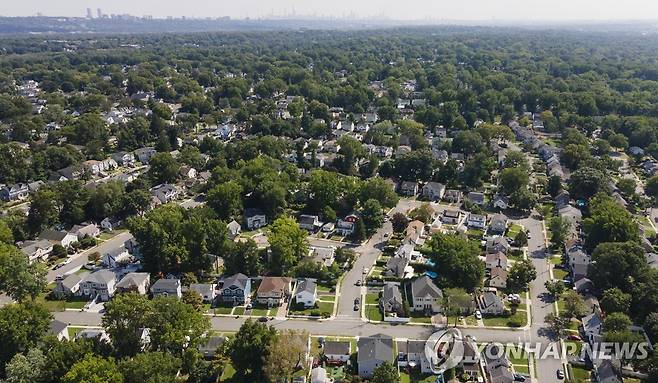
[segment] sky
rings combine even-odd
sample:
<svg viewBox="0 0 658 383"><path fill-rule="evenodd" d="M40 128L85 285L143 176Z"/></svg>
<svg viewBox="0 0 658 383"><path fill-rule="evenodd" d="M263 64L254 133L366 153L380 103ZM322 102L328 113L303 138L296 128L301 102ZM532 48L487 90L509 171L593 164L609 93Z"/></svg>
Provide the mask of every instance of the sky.
<svg viewBox="0 0 658 383"><path fill-rule="evenodd" d="M654 0L22 0L18 1L0 0L0 16L28 16L40 13L47 16L85 16L87 8L92 8L95 16L97 7L107 14L151 15L155 17L175 16L206 17L230 16L234 18L261 18L273 15L298 15L348 17L374 17L401 20L423 20L520 21L633 20L658 20L658 1Z"/></svg>

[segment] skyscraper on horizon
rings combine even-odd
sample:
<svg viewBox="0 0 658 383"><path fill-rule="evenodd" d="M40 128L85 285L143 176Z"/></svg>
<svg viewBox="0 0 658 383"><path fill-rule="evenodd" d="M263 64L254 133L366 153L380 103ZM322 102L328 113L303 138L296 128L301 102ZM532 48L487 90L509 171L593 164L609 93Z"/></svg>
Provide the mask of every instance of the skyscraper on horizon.
<svg viewBox="0 0 658 383"><path fill-rule="evenodd" d="M101 8L97 8L97 16L99 19L103 17L102 11Z"/></svg>
<svg viewBox="0 0 658 383"><path fill-rule="evenodd" d="M92 19L93 17L92 10L91 8L87 8L86 11L86 16L88 19Z"/></svg>

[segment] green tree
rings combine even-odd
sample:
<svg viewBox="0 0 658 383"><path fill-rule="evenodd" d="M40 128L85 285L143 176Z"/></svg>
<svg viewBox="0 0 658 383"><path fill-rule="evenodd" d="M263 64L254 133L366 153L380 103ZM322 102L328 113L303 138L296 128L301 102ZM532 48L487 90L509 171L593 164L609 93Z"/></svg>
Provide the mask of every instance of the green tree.
<svg viewBox="0 0 658 383"><path fill-rule="evenodd" d="M90 354L83 359L73 365L63 378L62 383L99 383L104 382L123 383L123 376L116 363L113 359L106 359L102 357L96 356Z"/></svg>
<svg viewBox="0 0 658 383"><path fill-rule="evenodd" d="M370 199L365 202L361 215L361 218L366 226L366 230L368 233L372 233L382 226L384 219L384 215L381 206L378 201L374 199Z"/></svg>
<svg viewBox="0 0 658 383"><path fill-rule="evenodd" d="M525 260L518 261L513 264L509 272L508 277L507 286L509 290L518 293L527 290L529 283L536 279L537 275L536 269L530 260L524 259Z"/></svg>
<svg viewBox="0 0 658 383"><path fill-rule="evenodd" d="M209 190L207 194L207 202L221 219L227 220L239 216L242 212L243 207L242 202L242 187L234 180L218 185Z"/></svg>
<svg viewBox="0 0 658 383"><path fill-rule="evenodd" d="M565 293L562 298L564 301L564 311L563 315L567 318L580 318L588 313L588 307L581 295L571 290Z"/></svg>
<svg viewBox="0 0 658 383"><path fill-rule="evenodd" d="M242 273L249 276L254 276L261 275L264 270L264 266L262 258L256 243L251 239L248 240L236 242L232 245L232 249L228 251L224 261L224 267L227 274L232 275L238 273Z"/></svg>
<svg viewBox="0 0 658 383"><path fill-rule="evenodd" d="M572 198L579 199L589 199L598 193L609 194L610 190L609 185L609 179L607 175L600 170L588 167L582 167L572 173L572 174L569 180L569 190Z"/></svg>
<svg viewBox="0 0 658 383"><path fill-rule="evenodd" d="M583 221L583 226L586 236L586 240L585 244L588 250L593 250L599 244L603 242L614 242L639 241L639 230L637 224L630 213L625 208L620 205L609 195L600 194L591 199L590 206L590 216Z"/></svg>
<svg viewBox="0 0 658 383"><path fill-rule="evenodd" d="M545 287L549 294L553 296L556 300L559 299L566 289L566 287L565 283L561 280L556 280L552 281L546 281L545 283Z"/></svg>
<svg viewBox="0 0 658 383"><path fill-rule="evenodd" d="M563 217L557 216L549 219L549 228L551 232L551 237L550 239L554 247L558 248L562 246L568 238L567 237L571 227L571 221Z"/></svg>
<svg viewBox="0 0 658 383"><path fill-rule="evenodd" d="M44 266L38 262L30 263L27 257L15 247L11 245L0 243L0 291L8 295L13 299L17 301L24 301L29 298L33 300L42 292L46 284L46 271Z"/></svg>
<svg viewBox="0 0 658 383"><path fill-rule="evenodd" d="M626 293L633 292L636 284L648 279L648 266L643 250L638 244L629 242L623 243L603 243L597 246L592 255L592 261L588 272L588 276L597 287L604 290L612 288L617 288Z"/></svg>
<svg viewBox="0 0 658 383"><path fill-rule="evenodd" d="M360 201L364 202L373 199L377 200L383 208L393 208L398 202L399 198L391 186L386 181L379 177L375 177L363 182L360 189Z"/></svg>
<svg viewBox="0 0 658 383"><path fill-rule="evenodd" d="M277 331L272 327L248 319L240 328L231 342L229 353L232 364L236 370L238 375L247 381L264 381L265 374L264 369L264 361L268 360L269 352L269 346L277 337Z"/></svg>
<svg viewBox="0 0 658 383"><path fill-rule="evenodd" d="M150 167L148 173L150 177L154 182L155 184L172 183L178 179L179 175L180 166L176 160L168 153L157 153L150 159L149 163Z"/></svg>
<svg viewBox="0 0 658 383"><path fill-rule="evenodd" d="M5 367L5 372L6 378L1 382L6 383L34 383L45 382L44 377L45 373L46 359L42 351L37 348L33 348L28 351L26 355L22 353L16 354Z"/></svg>
<svg viewBox="0 0 658 383"><path fill-rule="evenodd" d="M392 227L394 232L399 233L404 232L409 222L408 218L402 213L400 212L396 212L391 218Z"/></svg>
<svg viewBox="0 0 658 383"><path fill-rule="evenodd" d="M386 361L379 366L373 371L372 383L400 383L400 377L396 368L390 362Z"/></svg>
<svg viewBox="0 0 658 383"><path fill-rule="evenodd" d="M308 251L307 233L299 227L299 225L294 218L284 216L275 220L271 226L271 232L268 238L270 244L271 254L271 267L274 272L284 274L290 271L301 259L307 255Z"/></svg>
<svg viewBox="0 0 658 383"><path fill-rule="evenodd" d="M506 168L501 171L498 177L499 185L501 192L507 195L511 194L520 190L528 186L529 178L528 172L520 168Z"/></svg>
<svg viewBox="0 0 658 383"><path fill-rule="evenodd" d="M175 297L158 297L151 301L152 309L152 314L149 318L147 328L159 329L150 333L150 348L156 351L168 352L174 355L181 355L184 350L188 348L194 348L204 341L202 336L210 329L210 321L208 317L191 306L179 300Z"/></svg>
<svg viewBox="0 0 658 383"><path fill-rule="evenodd" d="M603 326L604 332L613 332L624 331L628 329L632 324L631 320L627 314L619 312L615 312L607 315L603 322Z"/></svg>
<svg viewBox="0 0 658 383"><path fill-rule="evenodd" d="M484 274L484 264L479 258L480 250L478 244L458 236L436 233L427 242L425 247L422 251L429 258L434 261L438 269L440 266L439 282L442 287L461 287L468 291L472 291L481 285Z"/></svg>
<svg viewBox="0 0 658 383"><path fill-rule="evenodd" d="M8 225L4 220L0 220L0 243L10 244L14 243L14 239L12 231Z"/></svg>
<svg viewBox="0 0 658 383"><path fill-rule="evenodd" d="M552 197L556 197L563 189L562 185L562 181L560 177L558 176L551 176L549 179L547 186L547 191Z"/></svg>
<svg viewBox="0 0 658 383"><path fill-rule="evenodd" d="M607 313L620 312L624 313L629 311L632 299L632 295L625 293L618 288L610 288L603 291L603 296L600 302L602 309Z"/></svg>
<svg viewBox="0 0 658 383"><path fill-rule="evenodd" d="M102 322L103 326L112 340L112 344L115 352L119 357L133 356L137 354L142 350L143 344L138 330L146 328L148 323L148 317L153 314L152 311L151 303L145 296L134 293L128 293L126 294L118 294L109 302L105 304L105 312L102 318Z"/></svg>
<svg viewBox="0 0 658 383"><path fill-rule="evenodd" d="M649 196L654 198L658 198L658 175L650 178L646 181L645 188L645 193Z"/></svg>
<svg viewBox="0 0 658 383"><path fill-rule="evenodd" d="M287 330L280 333L267 345L266 352L267 355L263 369L270 382L275 383L279 382L283 378L286 380L292 380L292 376L296 369L303 366L306 353L309 334L303 331Z"/></svg>
<svg viewBox="0 0 658 383"><path fill-rule="evenodd" d="M45 336L52 318L49 312L43 307L34 303L28 303L10 304L6 305L0 309L0 339L2 339L2 347L0 347L0 366L4 366L19 352L30 349L37 346L38 342Z"/></svg>
<svg viewBox="0 0 658 383"><path fill-rule="evenodd" d="M59 212L58 198L54 191L48 188L43 188L32 194L30 206L27 220L27 224L29 232L36 235L45 229L52 226L58 222Z"/></svg>
<svg viewBox="0 0 658 383"><path fill-rule="evenodd" d="M138 353L135 357L120 362L119 367L123 374L125 383L168 383L176 381L177 375L181 366L181 360L169 354L158 352Z"/></svg>

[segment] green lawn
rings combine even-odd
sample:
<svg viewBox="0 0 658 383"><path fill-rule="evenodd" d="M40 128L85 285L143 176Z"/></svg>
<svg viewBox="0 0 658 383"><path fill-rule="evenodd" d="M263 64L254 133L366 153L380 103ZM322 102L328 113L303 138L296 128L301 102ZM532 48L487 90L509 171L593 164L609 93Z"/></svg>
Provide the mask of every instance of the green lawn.
<svg viewBox="0 0 658 383"><path fill-rule="evenodd" d="M414 373L411 375L403 371L400 375L400 383L432 383L436 382L437 376L433 375L420 374Z"/></svg>
<svg viewBox="0 0 658 383"><path fill-rule="evenodd" d="M251 310L251 316L264 316L268 315L269 309L265 308L261 308L255 307Z"/></svg>
<svg viewBox="0 0 658 383"><path fill-rule="evenodd" d="M89 301L85 299L81 300L80 300L71 299L64 302L65 306L65 308L70 309L82 309Z"/></svg>
<svg viewBox="0 0 658 383"><path fill-rule="evenodd" d="M523 230L522 226L516 224L512 224L509 228L507 233L507 237L511 238L515 238L517 234Z"/></svg>
<svg viewBox="0 0 658 383"><path fill-rule="evenodd" d="M572 374L573 372L572 381L575 383L588 383L592 381L591 376L591 372L582 367L578 366L572 366ZM624 379L625 382L628 379Z"/></svg>
<svg viewBox="0 0 658 383"><path fill-rule="evenodd" d="M245 311L245 307L243 306L241 307L236 307L233 313L235 314L233 315L244 315Z"/></svg>
<svg viewBox="0 0 658 383"><path fill-rule="evenodd" d="M379 294L369 293L366 295L365 303L368 304L378 304L379 300Z"/></svg>
<svg viewBox="0 0 658 383"><path fill-rule="evenodd" d="M330 314L333 313L334 302L322 302L318 301L316 304L318 307L309 308L301 310L292 309L288 310L290 315L300 315L311 316L313 312L318 312L321 314L326 312ZM290 307L294 306L294 302L292 306Z"/></svg>
<svg viewBox="0 0 658 383"><path fill-rule="evenodd" d="M518 310L514 315L506 316L488 317L484 317L483 320L485 326L500 327L522 327L526 325L527 319L527 315L525 311Z"/></svg>
<svg viewBox="0 0 658 383"><path fill-rule="evenodd" d="M219 380L221 382L231 382L234 375L235 375L236 371L235 369L230 362L227 362L221 376Z"/></svg>
<svg viewBox="0 0 658 383"><path fill-rule="evenodd" d="M69 339L74 340L78 332L82 331L84 328L82 327L68 326L67 331L68 331Z"/></svg>
<svg viewBox="0 0 658 383"><path fill-rule="evenodd" d="M365 313L367 318L371 320L378 321L382 321L384 320L383 315L378 305L369 305L365 306Z"/></svg>
<svg viewBox="0 0 658 383"><path fill-rule="evenodd" d="M334 295L320 295L318 298L319 300L329 302L335 302L336 296Z"/></svg>
<svg viewBox="0 0 658 383"><path fill-rule="evenodd" d="M549 259L551 264L556 265L562 264L562 257L554 256L550 258Z"/></svg>
<svg viewBox="0 0 658 383"><path fill-rule="evenodd" d="M563 269L554 268L553 271L554 280L555 279L559 280L563 280L568 276L568 272Z"/></svg>
<svg viewBox="0 0 658 383"><path fill-rule="evenodd" d="M425 315L424 313L420 312L412 312L414 311L410 312L410 322L415 323L423 323L430 324L431 322L431 317Z"/></svg>
<svg viewBox="0 0 658 383"><path fill-rule="evenodd" d="M220 306L215 308L214 309L215 314L231 314L233 307Z"/></svg>

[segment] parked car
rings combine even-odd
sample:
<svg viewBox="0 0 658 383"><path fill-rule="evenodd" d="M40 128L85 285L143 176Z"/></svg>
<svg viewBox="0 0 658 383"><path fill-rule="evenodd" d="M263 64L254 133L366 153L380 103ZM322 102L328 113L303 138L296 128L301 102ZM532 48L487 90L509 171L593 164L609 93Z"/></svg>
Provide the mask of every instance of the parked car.
<svg viewBox="0 0 658 383"><path fill-rule="evenodd" d="M360 305L356 304L354 306L354 311L359 311L360 309Z"/></svg>
<svg viewBox="0 0 658 383"><path fill-rule="evenodd" d="M360 300L357 296L357 298L355 298L354 303L354 305L356 305L360 304Z"/></svg>
<svg viewBox="0 0 658 383"><path fill-rule="evenodd" d="M556 373L558 379L563 380L565 376L563 371L560 369L558 369Z"/></svg>
<svg viewBox="0 0 658 383"><path fill-rule="evenodd" d="M96 266L94 262L90 262L86 263L83 267L88 270L93 270L95 267Z"/></svg>
<svg viewBox="0 0 658 383"><path fill-rule="evenodd" d="M481 314L480 310L476 310L475 313L475 318L479 320L483 319L482 318L482 312Z"/></svg>
<svg viewBox="0 0 658 383"><path fill-rule="evenodd" d="M526 377L522 375L517 373L518 374L514 374L514 381L521 382L525 382L526 378Z"/></svg>
<svg viewBox="0 0 658 383"><path fill-rule="evenodd" d="M357 279L356 286L361 286L362 283L360 279L358 281Z"/></svg>
<svg viewBox="0 0 658 383"><path fill-rule="evenodd" d="M268 320L268 318L266 317L259 317L258 320L260 322L267 322Z"/></svg>
<svg viewBox="0 0 658 383"><path fill-rule="evenodd" d="M582 341L582 338L578 335L573 334L568 336L568 340L581 341Z"/></svg>

